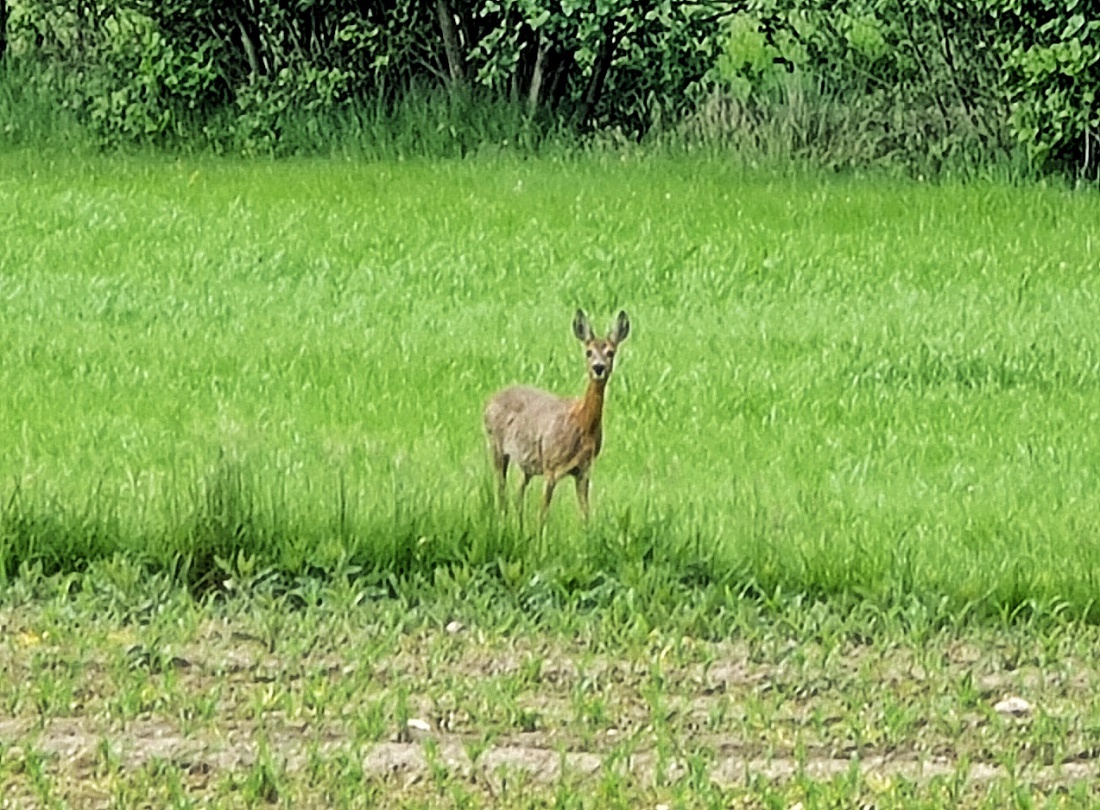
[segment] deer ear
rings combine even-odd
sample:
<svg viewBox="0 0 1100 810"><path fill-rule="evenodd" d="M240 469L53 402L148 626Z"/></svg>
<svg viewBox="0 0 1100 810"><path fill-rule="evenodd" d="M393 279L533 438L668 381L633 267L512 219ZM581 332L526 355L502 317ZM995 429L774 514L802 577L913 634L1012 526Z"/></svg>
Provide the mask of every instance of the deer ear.
<svg viewBox="0 0 1100 810"><path fill-rule="evenodd" d="M630 332L630 321L625 311L620 311L617 318L615 325L608 337L609 341L616 344L620 343L627 338Z"/></svg>
<svg viewBox="0 0 1100 810"><path fill-rule="evenodd" d="M580 340L586 342L593 340L595 336L589 321L583 310L578 309L573 322L573 327L574 335Z"/></svg>

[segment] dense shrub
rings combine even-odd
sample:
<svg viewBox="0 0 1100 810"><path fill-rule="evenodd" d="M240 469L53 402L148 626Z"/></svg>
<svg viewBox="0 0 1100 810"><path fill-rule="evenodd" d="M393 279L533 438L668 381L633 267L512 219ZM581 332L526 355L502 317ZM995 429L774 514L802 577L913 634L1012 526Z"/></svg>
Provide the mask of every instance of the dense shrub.
<svg viewBox="0 0 1100 810"><path fill-rule="evenodd" d="M1100 19L1087 16L1084 2L1041 0L781 0L748 0L726 19L722 56L716 64L716 76L734 95L746 99L768 99L783 85L783 73L794 72L812 77L827 98L837 98L859 111L856 116L881 152L941 158L960 150L977 149L985 156L1021 145L1036 166L1097 175L1097 134L1100 122L1095 88L1100 87Z"/></svg>
<svg viewBox="0 0 1100 810"><path fill-rule="evenodd" d="M446 0L400 0L396 2L351 2L347 0L256 0L228 5L206 0L22 0L14 6L10 27L15 54L42 62L44 82L89 123L102 140L166 140L199 121L209 135L253 152L276 146L290 117L320 113L355 99L395 99L411 87L432 87L508 100L536 115L547 115L576 127L615 126L637 135L663 117L680 117L702 93L701 82L714 57L718 9L704 4L674 7L669 1L647 10L627 0L482 0L452 5Z"/></svg>

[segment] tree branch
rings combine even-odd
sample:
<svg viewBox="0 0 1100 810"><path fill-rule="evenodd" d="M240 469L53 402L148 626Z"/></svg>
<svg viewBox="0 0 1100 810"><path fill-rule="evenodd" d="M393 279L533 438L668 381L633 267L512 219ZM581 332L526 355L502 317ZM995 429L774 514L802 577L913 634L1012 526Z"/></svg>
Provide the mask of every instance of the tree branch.
<svg viewBox="0 0 1100 810"><path fill-rule="evenodd" d="M251 38L244 22L238 17L237 22L244 52L250 68L250 73L253 78L257 77L262 74L255 46Z"/></svg>

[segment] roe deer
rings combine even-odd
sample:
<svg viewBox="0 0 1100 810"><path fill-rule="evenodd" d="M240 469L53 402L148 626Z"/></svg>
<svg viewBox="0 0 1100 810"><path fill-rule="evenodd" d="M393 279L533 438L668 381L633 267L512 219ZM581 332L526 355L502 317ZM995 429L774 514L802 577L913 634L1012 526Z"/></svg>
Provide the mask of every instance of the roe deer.
<svg viewBox="0 0 1100 810"><path fill-rule="evenodd" d="M588 490L590 466L600 452L602 443L602 420L605 389L612 372L617 347L629 334L630 324L627 314L621 311L613 328L606 338L597 338L584 311L577 310L573 323L573 333L585 346L588 385L583 397L576 399L564 398L530 387L517 386L504 389L491 398L485 409L484 420L498 482L498 497L501 508L506 508L506 484L509 465L514 463L522 473L519 501L521 509L524 495L532 477L538 475L545 476L545 486L540 517L545 520L557 482L568 474L575 478L578 502L582 517L587 521L589 514Z"/></svg>

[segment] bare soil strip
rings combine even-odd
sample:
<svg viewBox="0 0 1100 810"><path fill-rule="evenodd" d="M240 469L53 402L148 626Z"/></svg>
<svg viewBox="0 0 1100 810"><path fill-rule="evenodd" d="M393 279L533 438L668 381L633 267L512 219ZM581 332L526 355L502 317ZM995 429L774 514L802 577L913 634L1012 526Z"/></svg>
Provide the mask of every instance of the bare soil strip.
<svg viewBox="0 0 1100 810"><path fill-rule="evenodd" d="M334 731L303 728L266 733L263 741L280 764L290 772L302 767L310 753L328 756L338 753L359 755L365 774L382 779L398 779L409 785L423 779L434 764L466 779L477 775L492 785L509 774L521 772L538 782L552 783L566 776L592 776L607 766L640 780L653 780L657 757L653 750L640 750L626 757L524 744L519 738L488 746L471 760L470 737L442 732L411 731L409 740L358 744ZM235 728L220 739L183 735L163 722L147 720L128 723L125 728L105 735L89 729L79 718L50 720L41 729L24 720L0 720L0 737L8 746L6 757L21 757L20 742L57 759L60 767L74 776L93 770L106 745L124 769L134 770L157 760L170 763L191 775L208 775L217 771L249 768L256 762L260 749L255 729ZM708 740L715 754L709 773L711 780L722 786L744 785L750 776L783 781L799 775L824 780L858 769L863 776L900 777L918 783L959 773L960 761L942 755L920 759L912 755L874 755L848 759L817 755L798 759L791 757L747 757L737 740ZM1040 766L1030 770L1030 782L1046 786L1069 784L1095 776L1099 762L1094 758L1052 766ZM972 762L965 771L969 781L982 783L1010 776L1002 765ZM686 773L685 763L675 760L666 764L666 779L674 781Z"/></svg>

